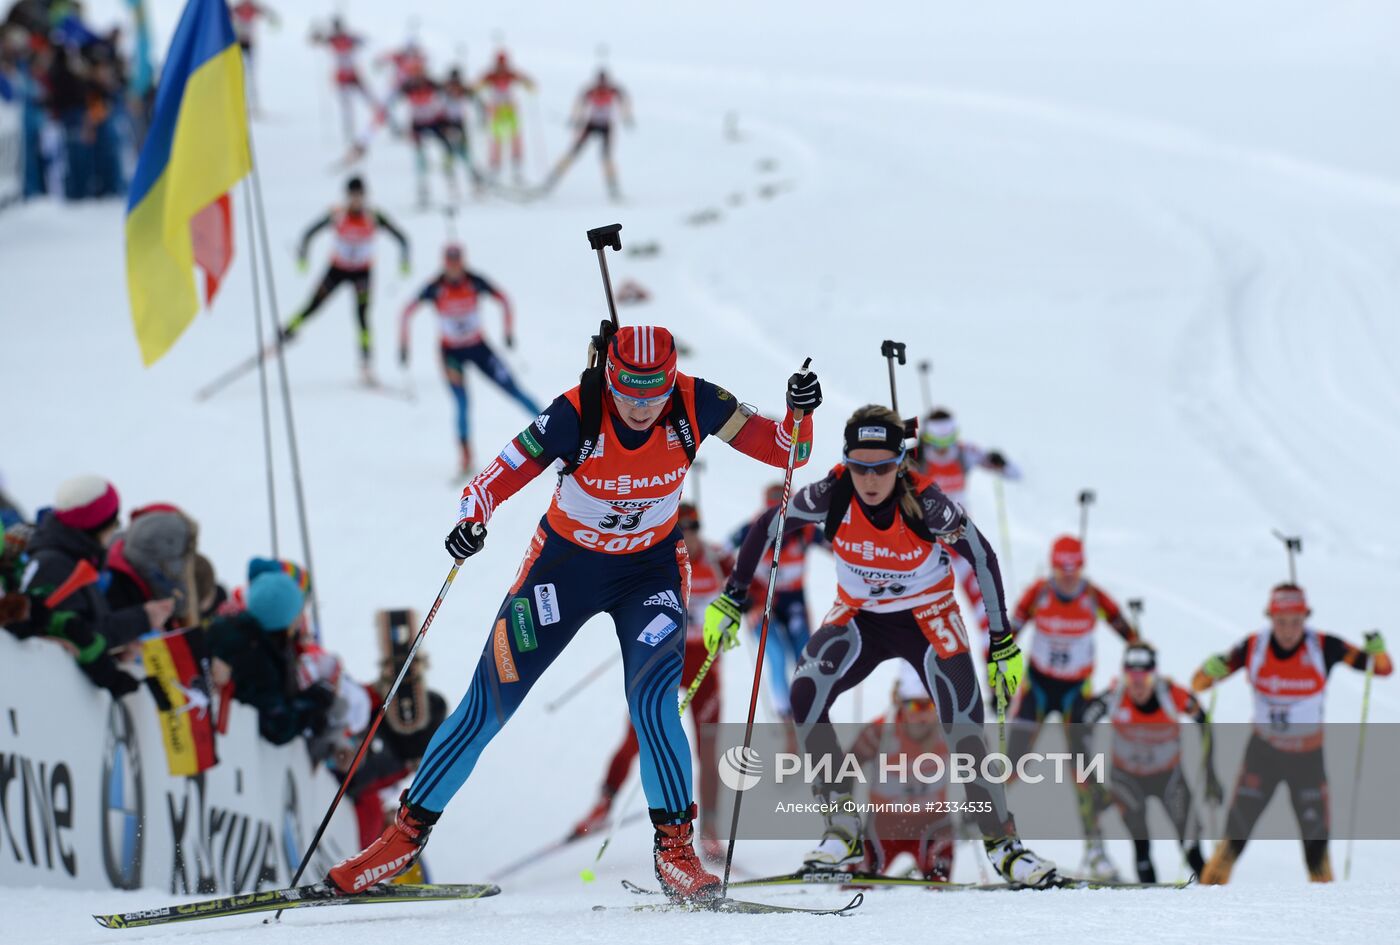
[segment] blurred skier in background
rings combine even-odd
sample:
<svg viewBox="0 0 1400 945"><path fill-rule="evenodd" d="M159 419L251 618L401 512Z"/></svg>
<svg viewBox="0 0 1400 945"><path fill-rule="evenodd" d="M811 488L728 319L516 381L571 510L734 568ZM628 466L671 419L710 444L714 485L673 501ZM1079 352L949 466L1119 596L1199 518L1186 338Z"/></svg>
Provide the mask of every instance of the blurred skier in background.
<svg viewBox="0 0 1400 945"><path fill-rule="evenodd" d="M1180 721L1185 716L1206 727L1211 721L1190 691L1157 672L1156 649L1141 641L1125 647L1122 662L1122 676L1087 704L1082 717L1086 726L1106 719L1113 727L1110 786L1113 801L1134 843L1137 877L1140 882L1156 882L1156 872L1151 859L1147 801L1157 797L1173 824L1184 856L1193 873L1199 876L1204 866L1198 830L1193 830L1192 795L1182 768ZM1212 740L1204 734L1205 803L1219 805L1224 793L1214 770ZM1116 872L1109 870L1103 878L1117 879Z"/></svg>
<svg viewBox="0 0 1400 945"><path fill-rule="evenodd" d="M523 184L523 141L520 116L514 92L517 84L533 94L536 86L531 78L513 67L505 50L500 50L496 55L493 67L478 80L475 89L484 99L489 133L491 137L489 164L489 175L494 183L499 177L502 149L505 142L509 141L513 180L518 185Z"/></svg>
<svg viewBox="0 0 1400 945"><path fill-rule="evenodd" d="M358 72L357 53L365 43L363 37L348 32L341 18L337 16L332 18L329 32L314 31L310 38L311 44L326 47L331 53L334 68L333 80L341 111L343 136L347 147L356 147L357 136L353 108L353 98L357 97L364 101L370 109L372 116L379 115L382 109L363 82Z"/></svg>
<svg viewBox="0 0 1400 945"><path fill-rule="evenodd" d="M380 211L367 206L364 181L356 175L347 181L345 202L311 224L302 236L298 251L298 268L305 273L310 242L317 233L328 228L333 232L333 242L330 264L308 303L280 330L283 343L292 341L306 321L310 319L341 284L349 283L355 290L362 380L368 387L378 384L372 368L372 335L369 316L372 265L374 257L374 237L381 228L396 240L400 248L400 269L405 276L409 271L409 243L404 233Z"/></svg>
<svg viewBox="0 0 1400 945"><path fill-rule="evenodd" d="M460 471L465 477L473 474L466 378L466 365L473 364L532 416L540 414L540 407L517 384L510 370L486 341L479 305L483 294L493 299L501 306L507 350L515 346L513 310L509 298L486 278L467 269L464 251L460 244L450 243L444 251L442 272L422 289L404 309L400 317L399 360L404 367L408 367L410 351L410 320L420 303L431 303L437 312L443 372L455 403L456 429L460 452Z"/></svg>
<svg viewBox="0 0 1400 945"><path fill-rule="evenodd" d="M609 195L614 201L620 198L616 167L612 154L612 140L614 128L618 118L630 129L634 125L630 101L624 90L612 82L606 70L600 69L594 81L580 93L573 106L570 121L571 126L577 129L577 135L571 148L554 167L541 187L543 193L552 190L590 139L598 137L603 169Z"/></svg>
<svg viewBox="0 0 1400 945"><path fill-rule="evenodd" d="M243 59L249 111L256 118L260 111L260 98L257 84L254 52L257 41L256 25L259 20L266 20L274 29L280 25L280 20L272 7L250 0L240 0L230 6L235 34Z"/></svg>
<svg viewBox="0 0 1400 945"><path fill-rule="evenodd" d="M1225 839L1218 843L1200 875L1201 883L1225 885L1253 829L1280 785L1286 785L1302 838L1305 863L1311 882L1332 882L1333 876L1328 849L1330 820L1327 777L1323 755L1324 712L1330 669L1339 664L1385 677L1393 672L1393 663L1379 631L1368 633L1361 648L1309 625L1311 611L1302 587L1284 582L1272 588L1266 609L1269 625L1241 641L1227 653L1213 655L1197 670L1191 683L1194 690L1202 693L1240 669L1245 671L1254 699L1253 731L1235 787L1227 817Z"/></svg>
<svg viewBox="0 0 1400 945"><path fill-rule="evenodd" d="M1043 722L1055 714L1068 726L1070 751L1081 756L1087 749L1083 723L1085 708L1092 693L1096 651L1094 631L1102 619L1128 644L1137 643L1137 633L1114 600L1084 576L1085 559L1082 542L1071 536L1061 536L1052 543L1050 558L1051 577L1034 582L1021 597L1011 618L1014 635L1033 623L1036 631L1030 646L1030 667L1011 712L1016 722L1010 733L1008 755L1015 761L1032 748ZM1082 870L1092 877L1108 878L1116 871L1106 855L1096 813L1108 802L1103 786L1091 781L1074 786L1086 845Z"/></svg>
<svg viewBox="0 0 1400 945"><path fill-rule="evenodd" d="M1018 481L1022 472L999 451L985 452L976 446L961 439L956 421L949 409L940 407L931 411L921 427L917 462L923 474L931 478L943 493L967 511L967 476L974 469L987 470L1008 480ZM981 591L971 565L959 556L953 555L954 574L971 608L980 632L981 650L985 657L988 648L988 619Z"/></svg>

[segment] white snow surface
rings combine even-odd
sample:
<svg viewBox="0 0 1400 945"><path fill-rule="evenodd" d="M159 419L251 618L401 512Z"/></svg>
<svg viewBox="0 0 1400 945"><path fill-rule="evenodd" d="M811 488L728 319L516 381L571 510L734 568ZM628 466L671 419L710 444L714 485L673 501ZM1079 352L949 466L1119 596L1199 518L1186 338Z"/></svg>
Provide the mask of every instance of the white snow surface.
<svg viewBox="0 0 1400 945"><path fill-rule="evenodd" d="M1355 639L1391 614L1400 505L1392 471L1400 451L1400 140L1393 114L1400 7L1383 0L926 3L513 3L485 12L456 2L342 3L377 51L403 38L411 15L436 62L466 51L473 74L484 66L498 31L542 91L525 109L527 149L564 147L567 106L606 43L610 68L634 96L638 125L617 140L626 203L609 205L590 151L549 201L468 201L458 219L471 262L516 300L519 348L507 358L542 402L573 384L604 303L585 228L620 220L624 243L659 241L657 258L612 257L613 280L638 279L654 297L622 317L666 324L694 349L684 367L775 413L787 374L810 355L826 393L807 482L837 458L840 426L854 406L888 397L879 340L906 340L911 360L933 359L935 399L955 408L969 440L1005 449L1027 473L1009 490L1012 546L998 548L1021 588L1036 573L1050 538L1077 525L1076 492L1095 487L1088 569L1113 594L1147 599L1146 631L1177 678L1258 626L1265 593L1285 564L1272 527L1306 537L1300 567L1319 625ZM275 929L248 919L114 934L93 927L87 913L158 905L169 895L0 890L7 938L36 943L203 937L213 942L720 941L1032 937L1038 942L1394 940L1400 879L1393 843L1359 843L1351 883L1308 887L1297 843L1253 843L1226 889L983 895L877 891L850 920L592 913L590 905L633 903L617 879L651 880L649 828L620 830L591 888L577 878L597 848L589 842L506 881L504 896L475 903L292 913ZM127 312L118 202L73 208L39 202L0 213L0 325L9 408L6 488L32 510L69 474L92 470L117 482L126 506L171 499L200 519L202 547L230 582L268 545L256 378L203 404L194 389L253 348L246 252L241 252L222 296L158 366L142 371ZM438 374L430 311L415 320L412 405L355 389L351 301L341 294L306 329L289 357L326 640L366 679L376 663L371 614L380 607L428 607L449 565L440 541L457 508L450 406ZM617 669L555 716L542 706L616 646L607 621L594 621L552 668L447 811L428 851L436 879L472 882L563 832L590 803L625 716ZM283 317L308 296L327 245L316 246L311 276L296 273L292 248L301 228L340 194L338 119L331 110L326 54L307 47L308 9L284 3L282 29L264 32L259 78L268 119L254 124ZM465 567L427 640L432 681L455 705L551 486L545 475L494 516L487 551ZM409 230L414 274L400 279L383 245L373 308L379 372L392 381L397 310L436 270L444 219L415 209L409 150L384 135L367 163L372 199ZM772 474L716 443L705 449L704 515L715 538L752 514ZM488 457L527 420L478 376L471 381L477 452ZM738 861L752 872L792 868L804 846L740 841ZM725 719L744 717L752 643L726 660ZM1329 689L1329 719L1358 717L1362 677L1338 668ZM974 478L971 512L1000 546L990 483ZM280 438L282 553L299 558ZM828 564L814 556L808 601L819 616L834 589ZM1222 689L1217 718L1245 720L1249 696L1237 678ZM1378 679L1370 718L1400 720L1400 692ZM827 906L839 892L784 889L750 897ZM176 0L150 3L161 49L179 13ZM862 716L876 713L893 670L864 686ZM1104 633L1097 682L1108 683L1120 646ZM906 411L919 402L913 367L899 377ZM1036 845L1074 867L1077 843ZM1156 843L1158 872L1175 875L1175 850ZM682 222L707 207L722 215L707 227ZM725 140L725 114L735 114L742 141ZM977 876L963 845L955 878ZM89 3L99 23L119 4ZM857 718L849 697L835 717Z"/></svg>

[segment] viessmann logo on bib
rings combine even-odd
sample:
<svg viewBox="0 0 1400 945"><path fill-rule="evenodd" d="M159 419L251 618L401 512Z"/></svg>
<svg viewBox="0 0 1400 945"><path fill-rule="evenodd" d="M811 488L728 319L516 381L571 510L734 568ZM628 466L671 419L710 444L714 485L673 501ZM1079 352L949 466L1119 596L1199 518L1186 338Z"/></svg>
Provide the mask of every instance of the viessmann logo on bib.
<svg viewBox="0 0 1400 945"><path fill-rule="evenodd" d="M619 495L627 495L636 490L652 488L678 483L686 474L686 466L682 466L663 474L648 476L644 475L636 476L624 474L615 479L606 479L583 476L583 483L590 488L601 492Z"/></svg>

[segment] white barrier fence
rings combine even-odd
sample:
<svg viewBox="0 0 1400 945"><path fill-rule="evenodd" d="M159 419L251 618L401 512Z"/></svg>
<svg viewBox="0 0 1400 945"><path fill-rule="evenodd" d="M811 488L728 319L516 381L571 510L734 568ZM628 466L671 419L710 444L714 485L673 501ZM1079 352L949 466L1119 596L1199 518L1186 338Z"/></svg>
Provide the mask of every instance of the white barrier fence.
<svg viewBox="0 0 1400 945"><path fill-rule="evenodd" d="M338 785L326 770L312 767L302 739L277 747L259 738L255 711L236 704L227 735L218 739L219 764L193 779L169 776L154 704L145 687L117 701L92 685L60 647L41 641L21 641L0 630L0 885L98 889L159 887L173 893L231 893L286 886ZM343 801L303 882L319 879L331 863L358 848L356 828L348 803Z"/></svg>
<svg viewBox="0 0 1400 945"><path fill-rule="evenodd" d="M22 112L18 105L0 100L0 208L20 200L23 194L23 135Z"/></svg>

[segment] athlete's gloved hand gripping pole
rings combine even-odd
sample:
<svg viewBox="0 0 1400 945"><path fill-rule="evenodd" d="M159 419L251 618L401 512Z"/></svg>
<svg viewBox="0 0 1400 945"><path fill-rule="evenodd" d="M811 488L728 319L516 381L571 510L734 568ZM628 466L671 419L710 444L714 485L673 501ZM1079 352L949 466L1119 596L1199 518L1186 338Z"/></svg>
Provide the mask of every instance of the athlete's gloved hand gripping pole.
<svg viewBox="0 0 1400 945"><path fill-rule="evenodd" d="M820 389L810 371L811 357L804 361L801 370L790 378L788 388L788 405L792 410L793 424L783 483L783 491L774 525L773 558L769 572L768 589L759 635L756 662L747 717L743 749L745 756L750 747L761 681L767 637L775 594L784 529L792 488L792 480L798 452L801 422L806 412L813 410L821 401ZM720 897L727 896L743 797L743 792L736 792L731 827L726 853Z"/></svg>
<svg viewBox="0 0 1400 945"><path fill-rule="evenodd" d="M485 537L485 527L479 523L460 523L447 538L447 547L456 559L423 622L396 677L392 683L367 730L334 798L328 808L289 885L293 887L297 886L311 859L340 802L346 793L351 782L389 707L394 701L398 689L405 678L424 638L451 586L465 558L480 549ZM473 544L465 554L458 555L453 549L453 540L463 525L468 525ZM278 910L268 922L278 920L283 910Z"/></svg>

